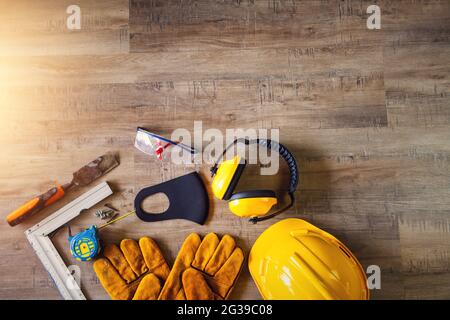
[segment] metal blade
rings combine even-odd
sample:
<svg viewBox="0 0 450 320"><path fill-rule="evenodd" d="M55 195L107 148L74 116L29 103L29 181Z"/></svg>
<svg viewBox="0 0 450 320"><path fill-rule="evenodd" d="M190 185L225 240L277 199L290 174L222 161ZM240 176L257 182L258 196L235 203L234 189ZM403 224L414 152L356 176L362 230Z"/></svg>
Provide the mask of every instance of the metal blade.
<svg viewBox="0 0 450 320"><path fill-rule="evenodd" d="M85 186L107 173L119 165L118 155L110 152L99 157L77 171L73 173L73 178L72 183L81 186Z"/></svg>

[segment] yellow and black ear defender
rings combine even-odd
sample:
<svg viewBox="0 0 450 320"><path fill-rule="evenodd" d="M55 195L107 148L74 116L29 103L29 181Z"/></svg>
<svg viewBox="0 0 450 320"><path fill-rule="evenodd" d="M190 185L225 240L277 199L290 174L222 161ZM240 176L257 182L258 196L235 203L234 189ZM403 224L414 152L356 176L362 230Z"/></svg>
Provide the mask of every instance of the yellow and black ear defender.
<svg viewBox="0 0 450 320"><path fill-rule="evenodd" d="M220 200L228 200L230 211L236 215L242 217L251 217L250 221L256 223L273 217L285 211L293 206L295 199L294 195L298 184L299 176L297 164L293 155L286 147L279 143L272 140L264 139L256 139L252 140L244 139L236 139L227 147L211 169L211 173L213 178L212 185L213 194ZM238 155L229 160L223 161L220 165L219 162L225 155L229 148L238 143L243 143L247 145L255 143L279 153L282 158L287 162L290 173L290 180L288 189L288 193L290 197L290 203L285 207L273 213L268 214L271 209L278 201L274 190L252 190L235 193L233 192L237 185L241 175L247 162Z"/></svg>

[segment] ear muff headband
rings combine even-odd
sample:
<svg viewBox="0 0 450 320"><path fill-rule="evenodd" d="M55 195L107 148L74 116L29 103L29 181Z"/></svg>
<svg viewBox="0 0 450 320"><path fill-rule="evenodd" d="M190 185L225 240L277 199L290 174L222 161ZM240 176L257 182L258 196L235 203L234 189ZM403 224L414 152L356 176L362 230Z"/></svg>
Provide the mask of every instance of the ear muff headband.
<svg viewBox="0 0 450 320"><path fill-rule="evenodd" d="M256 223L259 221L267 220L287 210L292 207L295 201L295 193L299 180L299 173L297 163L293 154L282 144L269 139L254 139L252 140L241 138L234 140L231 144L227 146L214 165L211 169L212 178L217 171L219 162L225 155L228 150L233 146L238 143L243 143L246 145L257 143L260 145L277 152L287 163L290 175L290 180L288 189L288 193L290 198L290 203L285 207L273 213L266 215L262 217L254 217L250 219L251 222Z"/></svg>

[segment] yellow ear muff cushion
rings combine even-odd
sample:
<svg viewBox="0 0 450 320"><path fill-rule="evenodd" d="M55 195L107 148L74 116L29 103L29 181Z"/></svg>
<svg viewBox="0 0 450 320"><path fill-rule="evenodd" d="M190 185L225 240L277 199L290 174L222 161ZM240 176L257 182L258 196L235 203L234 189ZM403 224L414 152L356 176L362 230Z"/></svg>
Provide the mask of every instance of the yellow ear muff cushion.
<svg viewBox="0 0 450 320"><path fill-rule="evenodd" d="M212 190L215 197L222 200L227 192L228 188L229 188L234 176L238 170L241 160L241 156L236 156L229 160L224 161L220 164L212 182Z"/></svg>
<svg viewBox="0 0 450 320"><path fill-rule="evenodd" d="M229 202L229 208L232 213L238 216L243 217L252 217L264 215L268 213L273 206L277 204L277 197L257 197L255 198L245 198L231 199Z"/></svg>

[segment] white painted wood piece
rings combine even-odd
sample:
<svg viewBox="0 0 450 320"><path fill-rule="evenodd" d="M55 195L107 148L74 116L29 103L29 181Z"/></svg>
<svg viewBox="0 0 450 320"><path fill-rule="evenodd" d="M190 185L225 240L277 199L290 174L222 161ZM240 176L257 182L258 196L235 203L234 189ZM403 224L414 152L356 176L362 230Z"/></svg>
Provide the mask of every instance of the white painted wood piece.
<svg viewBox="0 0 450 320"><path fill-rule="evenodd" d="M65 300L85 300L86 298L69 270L62 259L49 237L51 233L70 221L80 215L82 211L92 207L112 194L112 190L107 182L103 182L85 193L48 217L26 231L24 231L31 245L51 277L60 293Z"/></svg>

